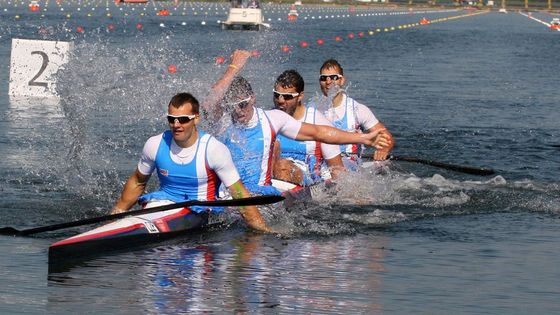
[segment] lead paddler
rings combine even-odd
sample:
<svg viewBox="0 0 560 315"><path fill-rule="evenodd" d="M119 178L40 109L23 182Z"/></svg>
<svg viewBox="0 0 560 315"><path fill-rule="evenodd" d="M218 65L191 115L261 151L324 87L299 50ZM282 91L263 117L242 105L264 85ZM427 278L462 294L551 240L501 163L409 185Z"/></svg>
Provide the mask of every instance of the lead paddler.
<svg viewBox="0 0 560 315"><path fill-rule="evenodd" d="M222 181L234 199L250 197L249 193L243 184L231 157L231 153L225 145L209 134L197 129L200 120L198 99L188 93L179 93L172 98L168 106L167 119L170 129L148 139L144 146L141 158L134 172L128 179L118 200L112 210L111 215L127 211L137 202L146 207L154 206L162 203L175 203L190 200L217 200L219 185ZM262 231L271 232L256 206L238 207L242 217L251 228ZM160 183L160 190L142 195L153 171L157 171ZM190 207L192 211L201 212L210 210L202 207ZM221 211L222 209L214 208L210 211Z"/></svg>

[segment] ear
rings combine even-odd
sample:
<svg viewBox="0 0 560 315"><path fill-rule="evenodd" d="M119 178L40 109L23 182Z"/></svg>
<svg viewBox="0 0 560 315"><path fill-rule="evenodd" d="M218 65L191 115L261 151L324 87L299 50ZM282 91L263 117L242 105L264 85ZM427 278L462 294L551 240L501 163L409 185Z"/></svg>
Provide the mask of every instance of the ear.
<svg viewBox="0 0 560 315"><path fill-rule="evenodd" d="M305 95L304 91L303 91L299 93L298 98L298 103L301 103L302 102L304 98L304 93Z"/></svg>
<svg viewBox="0 0 560 315"><path fill-rule="evenodd" d="M200 114L196 114L198 115L194 118L194 122L195 126L199 124L201 119L200 116Z"/></svg>
<svg viewBox="0 0 560 315"><path fill-rule="evenodd" d="M342 86L345 85L346 79L347 78L343 75L340 80L340 84L338 85Z"/></svg>

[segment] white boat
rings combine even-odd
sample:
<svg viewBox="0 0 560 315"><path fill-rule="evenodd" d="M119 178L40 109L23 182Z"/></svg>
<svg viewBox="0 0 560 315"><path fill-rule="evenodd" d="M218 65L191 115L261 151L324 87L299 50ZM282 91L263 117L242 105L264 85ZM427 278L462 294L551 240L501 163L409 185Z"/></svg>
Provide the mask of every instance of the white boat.
<svg viewBox="0 0 560 315"><path fill-rule="evenodd" d="M504 8L500 8L498 11L498 13L507 14L508 13L506 9Z"/></svg>
<svg viewBox="0 0 560 315"><path fill-rule="evenodd" d="M553 18L550 23L551 26L560 26L560 18Z"/></svg>
<svg viewBox="0 0 560 315"><path fill-rule="evenodd" d="M270 24L265 23L263 14L258 0L252 0L248 3L235 0L230 0L231 6L229 10L228 16L226 21L222 22L222 29L227 30L235 29L248 30L260 30L264 28L269 28Z"/></svg>
<svg viewBox="0 0 560 315"><path fill-rule="evenodd" d="M119 219L74 236L59 241L49 246L49 272L55 272L72 266L78 262L119 251L129 250L183 235L193 234L202 229L206 229L210 226L219 226L223 223L223 216L217 215L210 211L196 212L187 207L175 208L177 204L166 204L150 209L133 210L129 216L125 213L110 216ZM284 199L285 205L293 204L296 200L311 199L310 188L299 186L284 182L276 181L275 186L282 192L282 196L262 196L250 197L251 201L247 204L268 204ZM219 203L234 204L240 199L212 201L206 203L220 205ZM4 228L3 234L19 234L11 228ZM63 225L73 226L72 222ZM84 219L99 222L95 219ZM265 200L261 203L257 200ZM23 235L28 231L23 231Z"/></svg>

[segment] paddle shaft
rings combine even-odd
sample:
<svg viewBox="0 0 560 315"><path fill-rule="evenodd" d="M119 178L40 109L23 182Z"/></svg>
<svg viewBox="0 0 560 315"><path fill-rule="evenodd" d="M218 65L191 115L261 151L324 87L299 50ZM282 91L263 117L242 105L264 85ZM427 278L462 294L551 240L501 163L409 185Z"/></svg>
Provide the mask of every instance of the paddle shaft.
<svg viewBox="0 0 560 315"><path fill-rule="evenodd" d="M441 162L413 157L401 156L390 155L389 158L390 160L399 161L403 161L416 163L428 165L441 168L464 173L476 175L480 175L485 176L495 174L495 170L488 168L482 168L466 166L450 164ZM373 155L365 155L361 158L372 159Z"/></svg>
<svg viewBox="0 0 560 315"><path fill-rule="evenodd" d="M22 236L44 232L85 225L121 218L128 216L139 215L186 207L195 206L221 207L236 206L261 205L275 203L283 200L285 197L272 195L265 195L259 196L245 198L226 200L207 201L191 200L162 206L150 208L134 210L121 213L91 218L34 228L22 230L18 230L12 227L8 227L0 228L0 234L7 235Z"/></svg>

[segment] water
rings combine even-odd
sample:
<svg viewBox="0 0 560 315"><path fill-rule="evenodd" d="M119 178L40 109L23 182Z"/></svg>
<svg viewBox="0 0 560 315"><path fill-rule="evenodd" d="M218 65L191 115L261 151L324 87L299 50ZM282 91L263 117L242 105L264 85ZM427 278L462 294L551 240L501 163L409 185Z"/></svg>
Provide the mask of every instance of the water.
<svg viewBox="0 0 560 315"><path fill-rule="evenodd" d="M246 313L491 314L558 313L558 248L560 200L559 115L555 107L560 95L554 85L559 71L556 54L560 47L559 34L522 15L489 13L403 29L397 27L414 23L425 17L431 19L466 15L466 11L408 14L406 10L373 8L350 13L347 7L304 7L296 23L286 21L288 5L266 5L265 15L274 28L264 32L223 32L216 22L225 19L225 5L197 3L117 7L100 2L48 4L41 13L29 13L25 3L1 1L0 6L0 128L0 225L23 229L106 214L134 168L145 139L167 128L163 116L170 97L180 91L190 91L201 100L225 67L214 63L217 56L227 57L237 47L260 51L260 58L252 58L243 73L253 84L261 107L271 107L271 88L276 76L289 67L299 70L306 82L306 99L313 97L318 89L318 69L325 59L334 57L343 64L351 96L371 106L396 137L395 153L457 164L490 167L498 171L496 177L473 176L406 162L394 162L384 174L364 173L341 179L343 189L335 196L321 195L318 202L291 209L263 209L268 223L287 232L285 237L253 234L235 222L224 231L211 231L120 254L103 256L49 275L47 249L51 243L89 228L81 227L21 238L0 236L1 313L61 314L84 313L165 313L240 312ZM70 64L57 75L59 102L34 99L14 100L7 97L11 38L56 39L75 42ZM160 8L169 8L173 16L155 16ZM547 22L553 17L545 13L533 15ZM166 72L169 64L178 66L175 75ZM280 46L289 45L291 53L282 53ZM300 48L300 41L308 41L309 48ZM81 25L85 33L74 31Z"/></svg>

